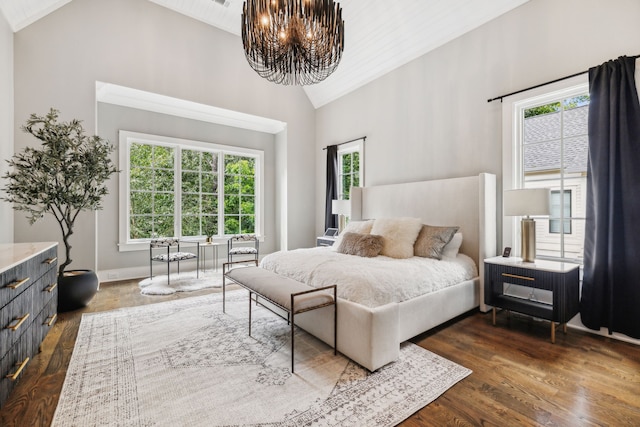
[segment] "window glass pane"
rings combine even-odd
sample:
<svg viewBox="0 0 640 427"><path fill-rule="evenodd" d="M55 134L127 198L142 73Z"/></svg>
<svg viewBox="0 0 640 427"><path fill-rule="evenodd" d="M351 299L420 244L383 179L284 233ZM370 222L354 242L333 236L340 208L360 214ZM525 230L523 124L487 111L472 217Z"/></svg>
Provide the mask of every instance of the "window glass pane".
<svg viewBox="0 0 640 427"><path fill-rule="evenodd" d="M208 236L218 235L218 227L217 216L211 215L202 215L202 227L203 235Z"/></svg>
<svg viewBox="0 0 640 427"><path fill-rule="evenodd" d="M155 193L153 200L153 210L154 214L174 214L174 195L165 193Z"/></svg>
<svg viewBox="0 0 640 427"><path fill-rule="evenodd" d="M229 215L225 215L224 225L225 227L225 233L228 234L237 234L240 232L239 221L239 216L235 215L233 216Z"/></svg>
<svg viewBox="0 0 640 427"><path fill-rule="evenodd" d="M200 191L200 176L199 172L184 172L183 170L182 177L182 191L185 192L196 193Z"/></svg>
<svg viewBox="0 0 640 427"><path fill-rule="evenodd" d="M130 164L133 166L152 167L152 146L147 144L132 143L130 147Z"/></svg>
<svg viewBox="0 0 640 427"><path fill-rule="evenodd" d="M170 147L154 146L153 149L153 166L158 168L174 169L174 149Z"/></svg>
<svg viewBox="0 0 640 427"><path fill-rule="evenodd" d="M166 216L158 216L154 218L154 226L153 233L154 237L175 237L174 226L174 215L168 215Z"/></svg>
<svg viewBox="0 0 640 427"><path fill-rule="evenodd" d="M132 215L147 214L152 214L153 211L152 206L152 202L151 193L145 192L132 192L130 202L130 212Z"/></svg>
<svg viewBox="0 0 640 427"><path fill-rule="evenodd" d="M142 190L151 191L153 182L152 179L153 173L152 169L148 168L136 167L132 167L130 170L130 190Z"/></svg>
<svg viewBox="0 0 640 427"><path fill-rule="evenodd" d="M200 214L200 194L184 194L183 192L182 199L182 214L189 214L196 215Z"/></svg>
<svg viewBox="0 0 640 427"><path fill-rule="evenodd" d="M182 214L182 236L199 236L204 234L200 232L200 217L196 215L188 215Z"/></svg>
<svg viewBox="0 0 640 427"><path fill-rule="evenodd" d="M173 191L174 187L174 170L169 170L160 169L154 171L154 191Z"/></svg>
<svg viewBox="0 0 640 427"><path fill-rule="evenodd" d="M255 197L251 196L243 196L241 197L241 201L240 212L244 215L251 214L252 216L255 212Z"/></svg>
<svg viewBox="0 0 640 427"><path fill-rule="evenodd" d="M211 173L203 173L201 177L202 181L201 188L202 193L217 193L217 176Z"/></svg>
<svg viewBox="0 0 640 427"><path fill-rule="evenodd" d="M131 215L130 218L130 234L132 239L147 239L152 237L153 225L152 216L143 216Z"/></svg>
<svg viewBox="0 0 640 427"><path fill-rule="evenodd" d="M241 233L254 233L255 227L255 217L252 215L243 215L241 218Z"/></svg>
<svg viewBox="0 0 640 427"><path fill-rule="evenodd" d="M185 150L187 149L181 151L182 161L182 171L200 171L200 161L201 153L197 151L193 150Z"/></svg>

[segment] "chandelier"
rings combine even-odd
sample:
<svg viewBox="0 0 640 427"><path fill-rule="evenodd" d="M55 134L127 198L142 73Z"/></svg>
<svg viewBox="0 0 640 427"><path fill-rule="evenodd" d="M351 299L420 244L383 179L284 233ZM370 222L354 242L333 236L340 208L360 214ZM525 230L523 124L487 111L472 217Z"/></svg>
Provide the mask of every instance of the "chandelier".
<svg viewBox="0 0 640 427"><path fill-rule="evenodd" d="M274 83L288 85L308 85L317 83L327 78L338 67L344 47L344 25L340 5L332 0L246 0L243 6L242 23L242 39L246 58L253 69L262 77Z"/></svg>

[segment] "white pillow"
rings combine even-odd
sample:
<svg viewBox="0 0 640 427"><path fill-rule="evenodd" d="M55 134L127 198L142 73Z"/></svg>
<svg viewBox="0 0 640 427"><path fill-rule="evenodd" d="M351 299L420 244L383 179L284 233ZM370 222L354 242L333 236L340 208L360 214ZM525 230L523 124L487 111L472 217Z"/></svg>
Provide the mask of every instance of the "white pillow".
<svg viewBox="0 0 640 427"><path fill-rule="evenodd" d="M332 246L332 251L337 251L342 241L342 238L345 233L350 232L360 234L370 234L370 232L374 223L374 220L367 220L363 221L350 221L336 239L336 240Z"/></svg>
<svg viewBox="0 0 640 427"><path fill-rule="evenodd" d="M461 246L463 239L462 233L456 232L450 242L445 245L442 251L442 257L455 258L457 255Z"/></svg>
<svg viewBox="0 0 640 427"><path fill-rule="evenodd" d="M394 258L411 258L414 254L414 243L422 227L422 221L418 218L411 218L404 217L400 218L384 218L376 219L370 232L371 234L380 235L384 237L383 247L380 254L386 256Z"/></svg>

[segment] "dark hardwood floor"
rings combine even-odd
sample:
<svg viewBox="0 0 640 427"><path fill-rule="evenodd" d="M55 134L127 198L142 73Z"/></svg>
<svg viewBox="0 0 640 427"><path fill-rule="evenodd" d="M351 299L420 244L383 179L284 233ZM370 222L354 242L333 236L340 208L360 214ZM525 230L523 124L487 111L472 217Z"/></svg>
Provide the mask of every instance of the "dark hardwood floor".
<svg viewBox="0 0 640 427"><path fill-rule="evenodd" d="M497 326L491 326L491 315L475 312L411 340L429 350L473 370L471 375L457 384L436 400L403 422L401 426L463 426L467 425L524 426L552 425L561 426L640 426L640 347L630 344L570 329L567 335L558 332L555 345L549 342L549 323L515 315L508 319L505 313L498 314ZM43 343L42 350L29 365L9 399L0 411L0 426L50 426L73 349L82 313L93 312L153 303L205 294L212 290L175 294L171 296L141 296L135 280L103 284L98 294L86 309L60 314L57 323Z"/></svg>

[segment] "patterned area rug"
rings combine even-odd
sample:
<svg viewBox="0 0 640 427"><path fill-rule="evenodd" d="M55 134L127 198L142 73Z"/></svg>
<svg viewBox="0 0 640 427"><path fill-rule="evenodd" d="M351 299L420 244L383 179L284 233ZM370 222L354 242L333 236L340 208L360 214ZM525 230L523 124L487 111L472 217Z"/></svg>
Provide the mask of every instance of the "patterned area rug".
<svg viewBox="0 0 640 427"><path fill-rule="evenodd" d="M334 356L332 349L303 331L296 329L296 373L290 374L289 328L285 321L260 306L253 311L252 337L248 336L248 293L242 290L227 292L227 314L222 314L220 293L101 313L84 314L71 360L52 426L93 426L97 425L164 426L393 426L431 402L459 381L469 375L471 371L411 343L401 345L400 359L372 373L340 355Z"/></svg>
<svg viewBox="0 0 640 427"><path fill-rule="evenodd" d="M178 292L192 291L209 288L222 287L222 275L221 271L217 271L209 270L210 271L201 272L198 278L195 271L189 272L185 272L178 274L171 274L169 282L166 275L159 275L152 278L146 278L139 282L139 286L141 289L141 294L148 295L169 295Z"/></svg>

